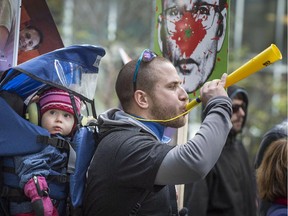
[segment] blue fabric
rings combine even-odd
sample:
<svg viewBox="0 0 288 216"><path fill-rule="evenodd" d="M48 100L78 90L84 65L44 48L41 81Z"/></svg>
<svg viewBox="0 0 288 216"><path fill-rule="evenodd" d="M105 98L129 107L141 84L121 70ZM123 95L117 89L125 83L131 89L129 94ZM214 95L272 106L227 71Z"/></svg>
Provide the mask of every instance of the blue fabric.
<svg viewBox="0 0 288 216"><path fill-rule="evenodd" d="M92 100L93 98L87 96L83 89L77 89L80 85L89 84L86 79L84 84L81 79L84 74L97 74L99 69L99 64L101 59L105 54L105 50L101 47L89 45L74 45L69 47L63 48L44 54L25 62L6 71L7 75L2 78L0 85L0 91L4 90L16 93L21 96L24 100L34 92L45 84L69 90L88 100ZM74 89L70 90L73 84Z"/></svg>
<svg viewBox="0 0 288 216"><path fill-rule="evenodd" d="M75 169L74 173L70 175L70 192L71 200L73 207L78 207L82 205L83 198L85 185L86 183L86 172L96 149L95 138L92 130L91 130L87 127L82 127L77 131L73 138L72 144L76 152L76 158Z"/></svg>
<svg viewBox="0 0 288 216"><path fill-rule="evenodd" d="M151 129L155 134L161 142L165 143L169 143L171 140L171 138L166 136L164 133L166 128L166 127L158 123L154 122L143 121L139 120L140 121L145 125Z"/></svg>
<svg viewBox="0 0 288 216"><path fill-rule="evenodd" d="M13 156L23 154L29 154L33 153L38 152L45 148L46 146L45 144L37 143L36 137L39 135L50 136L49 132L45 129L36 125L31 123L20 116L8 105L4 99L0 97L0 105L1 109L0 118L0 156Z"/></svg>
<svg viewBox="0 0 288 216"><path fill-rule="evenodd" d="M11 92L16 93L24 100L30 95L37 91L40 88L44 86L44 84L40 82L33 79L27 75L25 74L17 73L17 71L13 69L12 69L8 71L7 75L11 75L18 74L15 78L14 76L13 79L3 86L1 89Z"/></svg>
<svg viewBox="0 0 288 216"><path fill-rule="evenodd" d="M33 211L33 209L30 201L28 202L22 202L18 203L14 202L10 202L9 206L9 210L11 215L20 214L24 212L24 213L28 213Z"/></svg>
<svg viewBox="0 0 288 216"><path fill-rule="evenodd" d="M287 206L282 205L278 204L274 204L268 209L267 214L267 216L286 216L288 215Z"/></svg>
<svg viewBox="0 0 288 216"><path fill-rule="evenodd" d="M3 181L6 186L9 186L13 188L18 188L19 186L19 177L14 173L6 172L2 172L4 173L3 177ZM14 170L14 158L12 157L4 157L3 163L2 166L5 167L13 168Z"/></svg>
<svg viewBox="0 0 288 216"><path fill-rule="evenodd" d="M20 178L20 182L19 184L22 189L26 183L34 176L42 176L46 177L49 175L62 175L66 174L66 170L67 154L66 152L62 152L55 147L49 145L41 151L36 153L22 156L14 156L15 169L16 173ZM58 172L54 171L54 167L59 168L57 167L62 167L61 172L57 171Z"/></svg>
<svg viewBox="0 0 288 216"><path fill-rule="evenodd" d="M61 152L56 148L52 146L48 145L42 151L32 154L22 156L8 157L4 157L3 164L6 168L7 167L15 168L15 174L9 172L4 174L4 185L14 188L24 187L25 183L35 175L39 175L47 177L49 175L65 175L66 171L67 153ZM53 199L60 200L64 200L67 196L67 183L60 183L52 181L47 181L49 188L49 196ZM31 209L31 203L27 202L21 203L10 202L10 214L16 214L20 213L29 212L28 210ZM57 171L53 170L56 166ZM63 209L58 208L60 212Z"/></svg>

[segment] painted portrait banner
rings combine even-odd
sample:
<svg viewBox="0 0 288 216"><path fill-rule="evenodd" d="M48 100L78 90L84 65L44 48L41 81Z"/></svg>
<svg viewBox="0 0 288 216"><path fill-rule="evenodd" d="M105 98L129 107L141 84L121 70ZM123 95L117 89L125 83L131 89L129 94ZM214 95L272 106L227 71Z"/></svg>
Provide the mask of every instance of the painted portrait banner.
<svg viewBox="0 0 288 216"><path fill-rule="evenodd" d="M54 50L60 48L64 47L62 40L58 31L57 27L51 14L48 6L45 0L22 0L21 14L20 25L19 40L18 59L17 63L20 64L30 59L40 55Z"/></svg>
<svg viewBox="0 0 288 216"><path fill-rule="evenodd" d="M17 61L18 43L19 25L20 13L21 4L21 0L0 0L0 73L11 67L16 65Z"/></svg>
<svg viewBox="0 0 288 216"><path fill-rule="evenodd" d="M15 66L42 54L64 47L63 43L55 23L45 0L0 0L0 73L11 67Z"/></svg>
<svg viewBox="0 0 288 216"><path fill-rule="evenodd" d="M208 0L204 1L194 0L156 0L156 9L154 43L154 49L156 53L165 57L171 60L177 69L179 75L183 80L183 86L192 99L199 95L199 91L197 91L206 81L217 78L220 78L223 73L227 72L228 58L229 7L229 0Z"/></svg>
<svg viewBox="0 0 288 216"><path fill-rule="evenodd" d="M206 81L217 78L220 78L223 73L227 72L228 60L229 5L229 0L205 0L205 2L201 0L156 0L155 26L154 33L154 50L157 54L168 58L174 65L183 81L183 87L189 95L191 100L199 96L199 89ZM185 126L177 130L177 143L186 143L188 135L188 123ZM183 207L184 185L177 185L177 189L178 197L177 202L180 209Z"/></svg>

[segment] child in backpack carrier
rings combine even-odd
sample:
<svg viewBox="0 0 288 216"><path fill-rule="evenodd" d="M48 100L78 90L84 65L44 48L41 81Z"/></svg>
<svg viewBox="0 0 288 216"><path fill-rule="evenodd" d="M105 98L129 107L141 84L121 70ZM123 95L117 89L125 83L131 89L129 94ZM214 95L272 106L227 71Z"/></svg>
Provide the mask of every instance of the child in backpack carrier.
<svg viewBox="0 0 288 216"><path fill-rule="evenodd" d="M20 179L19 185L23 190L25 195L30 201L20 203L14 202L10 204L10 214L14 216L39 216L52 216L65 215L66 206L62 206L62 210L59 209L59 202L50 197L50 193L57 189L48 187L49 178L52 176L67 174L67 166L69 155L69 151L65 151L52 145L47 145L43 150L34 154L14 157L15 171ZM75 117L80 114L80 108L81 102L78 97L74 96L74 110L71 102L71 98L68 92L55 88L50 88L42 93L39 97L38 103L40 111L40 126L48 130L52 137L58 137L69 141L74 131L77 122ZM75 108L77 113L74 112Z"/></svg>

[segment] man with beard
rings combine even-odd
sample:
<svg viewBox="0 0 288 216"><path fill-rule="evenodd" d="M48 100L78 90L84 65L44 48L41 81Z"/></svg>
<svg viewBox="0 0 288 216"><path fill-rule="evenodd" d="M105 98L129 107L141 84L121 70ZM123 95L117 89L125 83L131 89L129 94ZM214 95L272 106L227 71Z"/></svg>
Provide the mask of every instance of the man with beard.
<svg viewBox="0 0 288 216"><path fill-rule="evenodd" d="M247 116L248 98L247 92L243 89L235 85L228 88L228 94L232 101L232 105L233 113L231 119L233 126L229 134L225 145L219 159L214 167L208 174L205 179L197 182L185 185L184 198L184 206L188 208L190 216L251 216L256 216L256 185L252 166L249 162L248 154L241 140L236 137L240 135L246 121Z"/></svg>
<svg viewBox="0 0 288 216"><path fill-rule="evenodd" d="M214 69L217 54L221 49L225 38L227 11L228 6L226 0L162 0L162 12L158 18L158 41L160 49L165 57L169 59L175 65L180 77L183 81L183 87L189 94L195 91L207 81Z"/></svg>
<svg viewBox="0 0 288 216"><path fill-rule="evenodd" d="M188 100L188 95L181 85L181 79L172 63L164 57L159 57L149 50L144 50L138 59L128 62L119 72L115 88L123 110L119 109L111 109L103 113L98 117L99 129L99 143L89 168L83 208L85 216L116 216L139 215L162 216L177 215L178 213L171 201L176 192L168 189L178 184L188 183L199 180L204 177L215 164L221 152L231 127L232 104L224 88L226 81L227 74L223 74L220 80L215 80L205 83L200 90L201 99L206 108L203 112L205 118L197 134L185 144L173 146L169 143L170 139L164 136L164 130L168 127L179 128L185 125L186 121L185 113Z"/></svg>

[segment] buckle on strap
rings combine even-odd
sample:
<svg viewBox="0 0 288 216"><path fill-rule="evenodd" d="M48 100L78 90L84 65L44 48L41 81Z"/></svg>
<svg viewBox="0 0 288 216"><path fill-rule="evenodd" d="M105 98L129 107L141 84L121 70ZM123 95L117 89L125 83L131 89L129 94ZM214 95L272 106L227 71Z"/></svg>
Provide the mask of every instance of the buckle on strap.
<svg viewBox="0 0 288 216"><path fill-rule="evenodd" d="M71 149L69 147L70 143L66 140L62 139L58 137L51 137L39 135L36 138L36 142L39 143L47 144L48 146L48 144L60 149L64 149L67 150Z"/></svg>
<svg viewBox="0 0 288 216"><path fill-rule="evenodd" d="M48 175L47 178L48 181L57 181L59 183L68 183L70 180L68 175Z"/></svg>

